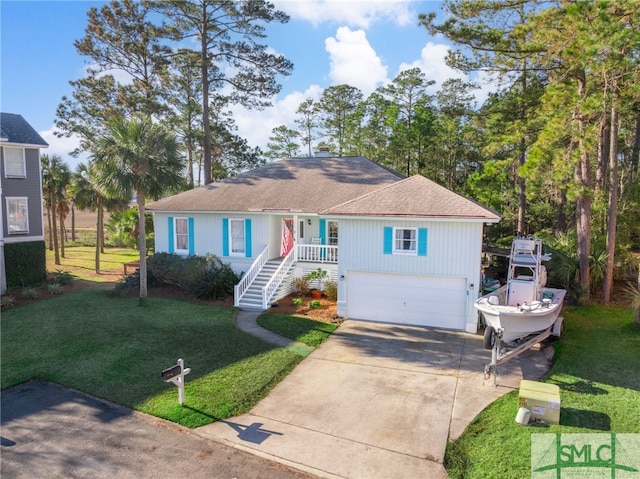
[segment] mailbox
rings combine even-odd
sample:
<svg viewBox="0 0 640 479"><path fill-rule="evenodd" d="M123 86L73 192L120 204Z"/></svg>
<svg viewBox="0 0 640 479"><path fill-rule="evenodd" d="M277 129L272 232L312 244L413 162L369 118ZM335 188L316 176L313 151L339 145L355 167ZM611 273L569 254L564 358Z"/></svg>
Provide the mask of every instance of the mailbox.
<svg viewBox="0 0 640 479"><path fill-rule="evenodd" d="M176 365L166 369L161 372L161 376L163 380L167 381L172 378L181 374L182 370L182 368L180 364L176 364Z"/></svg>

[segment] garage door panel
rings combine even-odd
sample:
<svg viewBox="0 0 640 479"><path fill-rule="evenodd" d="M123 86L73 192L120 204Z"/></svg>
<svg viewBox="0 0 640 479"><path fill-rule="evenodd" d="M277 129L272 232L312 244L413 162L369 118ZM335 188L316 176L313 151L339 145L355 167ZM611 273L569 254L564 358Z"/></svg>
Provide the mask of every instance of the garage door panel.
<svg viewBox="0 0 640 479"><path fill-rule="evenodd" d="M387 322L464 329L465 325L466 295L466 279L459 277L444 277L358 272L350 272L348 276L347 289L347 312L349 318Z"/></svg>

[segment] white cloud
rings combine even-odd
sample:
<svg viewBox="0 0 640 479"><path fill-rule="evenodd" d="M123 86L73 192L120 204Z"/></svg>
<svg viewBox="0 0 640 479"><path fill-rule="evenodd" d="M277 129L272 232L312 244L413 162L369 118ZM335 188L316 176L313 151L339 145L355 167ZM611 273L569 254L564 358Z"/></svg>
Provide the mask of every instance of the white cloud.
<svg viewBox="0 0 640 479"><path fill-rule="evenodd" d="M416 15L409 7L412 2L404 0L280 0L274 0L275 7L285 12L294 20L303 20L312 23L315 27L326 22L330 22L353 26L367 29L372 24L378 21L392 22L402 26L415 23Z"/></svg>
<svg viewBox="0 0 640 479"><path fill-rule="evenodd" d="M319 99L322 93L322 88L317 85L311 85L303 92L292 92L280 100L274 99L274 104L273 106L260 111L251 110L238 106L232 108L233 117L238 127L238 134L247 140L250 146L258 146L265 150L273 128L283 125L293 129L297 128L294 122L299 105L309 97L316 101Z"/></svg>
<svg viewBox="0 0 640 479"><path fill-rule="evenodd" d="M81 162L87 163L90 154L86 153L82 153L76 157L71 157L70 152L78 148L80 141L76 136L66 137L60 138L54 135L55 126L52 126L52 128L48 130L39 132L40 136L49 144L49 147L41 150L41 154L55 155L59 155L62 159L69 167L71 171L75 171L77 165Z"/></svg>
<svg viewBox="0 0 640 479"><path fill-rule="evenodd" d="M432 94L437 92L440 88L443 82L452 78L459 78L463 80L469 80L467 75L446 65L445 58L450 47L444 44L437 44L429 42L421 49L421 58L410 63L401 63L399 67L399 72L412 68L419 67L428 81L435 81L435 84L430 87L427 91Z"/></svg>
<svg viewBox="0 0 640 479"><path fill-rule="evenodd" d="M347 27L339 27L335 37L330 37L325 40L325 47L330 56L330 71L329 75L334 84L347 84L359 88L366 97L374 91L380 84L387 80L387 67L383 65L381 59L369 43L363 30L352 31Z"/></svg>
<svg viewBox="0 0 640 479"><path fill-rule="evenodd" d="M490 93L496 91L498 87L495 81L492 81L490 74L485 72L473 73L470 75L450 67L446 63L445 59L450 46L443 44L437 44L432 42L428 42L421 51L421 58L410 63L401 63L398 72L412 68L419 67L425 74L427 80L435 81L435 84L428 88L427 92L431 94L435 94L441 89L442 83L448 79L454 78L458 78L464 81L474 81L480 88L474 91L477 105L482 105Z"/></svg>

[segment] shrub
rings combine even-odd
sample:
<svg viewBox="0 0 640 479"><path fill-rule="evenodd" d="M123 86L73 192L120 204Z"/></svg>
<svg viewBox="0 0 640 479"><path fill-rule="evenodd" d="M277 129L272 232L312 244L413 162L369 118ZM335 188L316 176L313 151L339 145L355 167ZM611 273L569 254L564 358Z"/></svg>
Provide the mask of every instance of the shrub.
<svg viewBox="0 0 640 479"><path fill-rule="evenodd" d="M53 282L63 286L68 286L73 285L75 277L71 273L65 272L58 270L53 275Z"/></svg>
<svg viewBox="0 0 640 479"><path fill-rule="evenodd" d="M232 296L234 292L234 287L238 282L240 278L232 269L230 265L222 263L222 261L213 255L206 256L207 268L202 278L196 281L193 286L193 290L197 297L201 299L220 299Z"/></svg>
<svg viewBox="0 0 640 479"><path fill-rule="evenodd" d="M333 301L337 301L338 293L338 286L337 282L333 281L328 281L325 285L324 292L327 298Z"/></svg>
<svg viewBox="0 0 640 479"><path fill-rule="evenodd" d="M37 299L39 295L38 296L38 291L34 288L23 288L20 295L22 299Z"/></svg>
<svg viewBox="0 0 640 479"><path fill-rule="evenodd" d="M140 281L139 270L136 270L135 272L126 276L115 284L115 292L124 296L131 294L134 292L138 292L140 288ZM147 279L148 279L148 286L152 287L151 286L152 282L152 276L149 272Z"/></svg>
<svg viewBox="0 0 640 479"><path fill-rule="evenodd" d="M322 306L321 302L318 300L312 300L309 304L309 308L312 309L320 309Z"/></svg>
<svg viewBox="0 0 640 479"><path fill-rule="evenodd" d="M53 295L58 295L63 293L64 291L64 287L60 284L56 283L52 283L48 285L48 292Z"/></svg>
<svg viewBox="0 0 640 479"><path fill-rule="evenodd" d="M8 308L14 306L15 300L14 296L8 295L4 295L0 297L0 306L4 308Z"/></svg>
<svg viewBox="0 0 640 479"><path fill-rule="evenodd" d="M147 262L148 272L153 275L154 282L158 285L167 285L176 286L185 290L192 290L195 284L204 277L207 267L207 262L206 257L196 256L183 257L175 254L163 253L157 253L148 258Z"/></svg>
<svg viewBox="0 0 640 479"><path fill-rule="evenodd" d="M7 287L21 287L41 284L46 275L46 247L44 241L34 241L32 242L5 243L4 247L5 261L6 283Z"/></svg>
<svg viewBox="0 0 640 479"><path fill-rule="evenodd" d="M293 305L298 306L296 307L302 306L303 302L302 298L294 298L292 301Z"/></svg>
<svg viewBox="0 0 640 479"><path fill-rule="evenodd" d="M229 264L225 264L218 258L212 255L182 257L174 254L162 253L156 253L147 260L148 272L148 281L150 285L159 286L166 285L175 286L186 291L194 293L199 299L220 299L233 295L234 287L240 279ZM132 287L136 281L133 279L120 288L124 289Z"/></svg>
<svg viewBox="0 0 640 479"><path fill-rule="evenodd" d="M293 280L293 287L296 294L303 296L308 295L310 289L309 284L309 280L305 277L298 277Z"/></svg>

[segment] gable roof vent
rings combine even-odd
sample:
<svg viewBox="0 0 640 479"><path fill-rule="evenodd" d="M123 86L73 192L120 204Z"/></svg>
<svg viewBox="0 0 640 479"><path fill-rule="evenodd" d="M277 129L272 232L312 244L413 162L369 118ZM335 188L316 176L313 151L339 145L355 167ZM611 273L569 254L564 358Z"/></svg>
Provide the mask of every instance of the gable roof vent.
<svg viewBox="0 0 640 479"><path fill-rule="evenodd" d="M316 157L333 157L334 155L330 152L329 147L325 146L320 146L316 152Z"/></svg>

